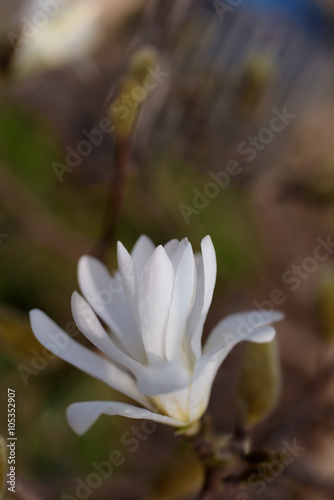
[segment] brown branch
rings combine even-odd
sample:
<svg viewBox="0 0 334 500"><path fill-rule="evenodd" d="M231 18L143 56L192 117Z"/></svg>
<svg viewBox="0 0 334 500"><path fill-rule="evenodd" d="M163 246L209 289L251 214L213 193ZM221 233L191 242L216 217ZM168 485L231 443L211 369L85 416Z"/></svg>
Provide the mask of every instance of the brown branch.
<svg viewBox="0 0 334 500"><path fill-rule="evenodd" d="M118 220L122 210L126 185L127 171L127 166L131 140L127 137L117 137L116 140L114 160L115 158L115 174L112 179L110 191L103 229L101 238L97 245L94 254L101 260L105 260L105 257L108 247L114 238L117 226Z"/></svg>
<svg viewBox="0 0 334 500"><path fill-rule="evenodd" d="M221 469L212 467L206 469L206 475L204 483L201 492L199 493L198 500L211 500L215 499L217 494L222 491L222 484L221 482L223 473Z"/></svg>
<svg viewBox="0 0 334 500"><path fill-rule="evenodd" d="M213 444L211 440L203 438L200 434L192 437L188 437L189 442L193 450L201 462L205 472L204 482L201 490L198 495L198 500L212 500L215 498L216 494L222 491L222 479L225 472L226 472L221 461L217 459L215 451L213 448Z"/></svg>

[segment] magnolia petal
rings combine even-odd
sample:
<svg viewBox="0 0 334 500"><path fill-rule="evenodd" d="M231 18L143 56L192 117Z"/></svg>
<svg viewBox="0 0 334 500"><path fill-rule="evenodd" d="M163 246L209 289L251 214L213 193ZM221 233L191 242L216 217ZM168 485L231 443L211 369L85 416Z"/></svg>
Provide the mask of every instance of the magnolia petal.
<svg viewBox="0 0 334 500"><path fill-rule="evenodd" d="M75 321L78 327L86 337L91 342L114 361L122 365L125 369L129 369L136 377L145 367L123 352L117 347L103 327L90 305L75 291L72 295L72 313Z"/></svg>
<svg viewBox="0 0 334 500"><path fill-rule="evenodd" d="M142 394L148 396L154 396L174 392L189 385L191 381L191 376L188 370L182 366L174 363L166 362L167 363L152 364L146 367L137 377L138 391Z"/></svg>
<svg viewBox="0 0 334 500"><path fill-rule="evenodd" d="M155 407L160 410L162 414L173 416L173 418L187 422L188 422L189 418L189 401L190 389L189 384L187 387L168 393L164 394L160 394L156 396L151 397L151 400Z"/></svg>
<svg viewBox="0 0 334 500"><path fill-rule="evenodd" d="M217 268L217 264L215 250L210 236L206 236L201 243L202 254L203 258L204 276L205 281L204 283L205 289L203 307L203 311L206 315L211 304L215 285L216 281Z"/></svg>
<svg viewBox="0 0 334 500"><path fill-rule="evenodd" d="M133 358L141 362L145 362L145 354L139 331L124 293L123 286L118 274L113 278L105 266L98 260L92 257L84 256L79 260L78 271L78 279L81 291L86 299L100 317L109 327L116 336L121 344Z"/></svg>
<svg viewBox="0 0 334 500"><path fill-rule="evenodd" d="M136 294L136 283L134 265L133 261L131 256L123 245L119 240L117 246L118 264L121 277L125 294L130 304L132 304L135 298Z"/></svg>
<svg viewBox="0 0 334 500"><path fill-rule="evenodd" d="M87 302L75 291L72 296L72 310L73 316L78 327L91 342L114 361L130 371L136 377L138 390L140 394L150 396L174 391L189 384L191 378L189 372L183 368L169 363L163 363L145 367L121 351L115 344L104 329L94 312Z"/></svg>
<svg viewBox="0 0 334 500"><path fill-rule="evenodd" d="M258 310L256 311L247 311L230 315L225 318L216 325L210 334L204 346L203 351L204 354L222 345L223 340L227 344L230 336L233 343L236 336L240 340L246 338L249 333L254 331L254 329L277 322L284 318L284 314L278 311L272 311Z"/></svg>
<svg viewBox="0 0 334 500"><path fill-rule="evenodd" d="M127 404L119 402L97 401L93 401L89 402L80 402L71 404L67 409L67 418L70 426L77 434L81 435L88 431L88 430L102 414L109 415L118 415L135 419L147 419L177 427L181 427L185 425L185 423L181 421L155 413L146 409L140 408Z"/></svg>
<svg viewBox="0 0 334 500"><path fill-rule="evenodd" d="M148 400L139 393L132 377L100 356L85 347L74 340L42 311L35 309L30 312L31 326L37 340L52 353L86 373L106 383L111 387L147 407L151 406Z"/></svg>
<svg viewBox="0 0 334 500"><path fill-rule="evenodd" d="M202 256L202 260L198 262L197 271L197 284L196 295L193 307L187 323L187 331L190 338L188 337L195 359L198 360L201 354L201 339L204 325L209 308L211 304L214 289L216 280L217 266L215 250L210 236L206 236L201 242Z"/></svg>
<svg viewBox="0 0 334 500"><path fill-rule="evenodd" d="M140 324L138 304L138 290L139 278L137 277L133 260L131 256L122 244L121 242L118 242L117 247L118 258L120 277L122 281L125 294L133 317L136 323L137 327L138 336L140 339L141 349L141 353L144 354L144 346L141 339L140 333ZM141 354L141 360L143 357Z"/></svg>
<svg viewBox="0 0 334 500"><path fill-rule="evenodd" d="M184 239L180 241L177 247L174 251L169 257L173 265L175 273L177 273L176 272L184 254L186 250L187 246L189 242L187 238L184 238Z"/></svg>
<svg viewBox="0 0 334 500"><path fill-rule="evenodd" d="M212 384L220 366L234 346L240 341L245 340L261 343L270 342L275 337L275 329L270 326L263 326L249 331L241 337L237 335L232 336L230 332L222 336L221 343L213 349L205 353L197 362L194 369L189 401L189 417L191 421L199 418L205 411L209 400Z"/></svg>
<svg viewBox="0 0 334 500"><path fill-rule="evenodd" d="M145 235L141 235L135 244L131 254L134 263L136 275L138 282L140 281L141 274L148 260L153 253L156 247L149 237Z"/></svg>
<svg viewBox="0 0 334 500"><path fill-rule="evenodd" d="M194 300L196 275L195 262L191 245L189 242L184 251L176 272L175 281L171 305L166 331L166 353L167 359L171 361L175 360L181 363L183 362L182 349L182 344L187 322Z"/></svg>
<svg viewBox="0 0 334 500"><path fill-rule="evenodd" d="M164 248L169 258L174 254L178 247L180 242L178 239L173 239L169 241L164 245Z"/></svg>
<svg viewBox="0 0 334 500"><path fill-rule="evenodd" d="M139 289L139 313L143 343L149 360L156 362L158 358L165 359L165 332L172 296L174 284L174 271L173 266L163 247L158 246L146 264L142 274Z"/></svg>

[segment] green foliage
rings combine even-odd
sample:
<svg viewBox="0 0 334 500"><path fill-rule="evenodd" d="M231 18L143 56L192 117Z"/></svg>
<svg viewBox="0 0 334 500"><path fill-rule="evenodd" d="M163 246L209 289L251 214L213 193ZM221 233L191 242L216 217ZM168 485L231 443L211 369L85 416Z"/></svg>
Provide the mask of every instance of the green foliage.
<svg viewBox="0 0 334 500"><path fill-rule="evenodd" d="M187 225L179 207L181 203L193 207L194 187L203 192L205 184L212 181L209 176L195 169L193 165L181 164L172 159L168 162L156 163L146 171L132 177L127 202L126 222L130 222L134 230L138 233L145 233L149 235L158 243L163 243L174 237L182 238L188 237L197 252L200 248L201 239L208 234L212 237L217 256L218 266L218 282L223 281L230 284L254 278L260 269L261 259L261 243L258 238L255 225L245 200L245 193L239 188L231 184L219 192L200 213L191 215ZM140 212L140 217L136 216Z"/></svg>
<svg viewBox="0 0 334 500"><path fill-rule="evenodd" d="M15 172L21 175L27 185L29 185L41 195L45 195L46 199L50 188L53 184L53 179L50 175L51 163L57 155L57 151L50 129L45 122L37 119L28 112L24 112L16 107L10 105L1 111L0 116L1 154L2 158Z"/></svg>

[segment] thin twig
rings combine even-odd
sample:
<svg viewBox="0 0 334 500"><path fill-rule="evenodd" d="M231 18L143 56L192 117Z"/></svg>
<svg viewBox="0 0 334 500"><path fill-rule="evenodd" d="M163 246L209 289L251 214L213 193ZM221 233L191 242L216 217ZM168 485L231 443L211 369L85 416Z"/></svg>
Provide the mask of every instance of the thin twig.
<svg viewBox="0 0 334 500"><path fill-rule="evenodd" d="M193 437L188 438L191 445L194 451L202 463L205 473L204 483L201 490L198 495L198 500L210 500L214 498L215 494L222 490L222 484L221 480L224 472L223 468L221 464L216 463L214 450L210 441L202 438L202 437L198 435Z"/></svg>
<svg viewBox="0 0 334 500"><path fill-rule="evenodd" d="M101 238L97 245L95 253L100 260L105 260L106 252L115 235L118 220L122 210L126 185L127 171L127 166L131 141L130 141L129 137L117 137L116 141L114 158L115 160L115 174L112 179L103 230Z"/></svg>

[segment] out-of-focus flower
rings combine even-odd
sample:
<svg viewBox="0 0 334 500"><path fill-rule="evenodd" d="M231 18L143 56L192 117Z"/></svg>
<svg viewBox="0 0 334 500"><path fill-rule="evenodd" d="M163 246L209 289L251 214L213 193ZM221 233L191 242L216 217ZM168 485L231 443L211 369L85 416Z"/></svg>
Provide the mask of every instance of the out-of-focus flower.
<svg viewBox="0 0 334 500"><path fill-rule="evenodd" d="M140 3L139 0L127 0L112 2L101 0L94 2L90 0L33 0L29 5L24 7L18 14L15 23L18 33L13 32L9 33L8 38L15 47L15 53L12 63L12 72L20 75L54 67L71 62L83 60L91 55L105 40L111 25L113 25Z"/></svg>
<svg viewBox="0 0 334 500"><path fill-rule="evenodd" d="M118 242L118 258L119 270L112 277L103 264L94 258L85 256L79 261L78 277L80 286L85 299L75 292L72 297L72 312L78 328L107 358L93 352L71 338L40 310L31 310L31 325L37 339L52 352L87 373L105 382L115 389L130 397L145 408L119 402L97 401L75 403L69 406L67 414L70 425L79 434L85 433L101 414L150 419L177 427L185 427L196 423L206 410L215 376L222 362L234 346L242 339L260 343L272 341L276 331L268 324L283 318L280 312L255 311L232 315L218 323L211 333L203 348L201 342L203 327L212 299L216 278L216 260L215 251L210 236L205 237L201 244L202 253L195 255L188 240L171 240L164 246L155 247L149 238L141 236L130 255L122 244ZM109 329L102 327L98 316Z"/></svg>

